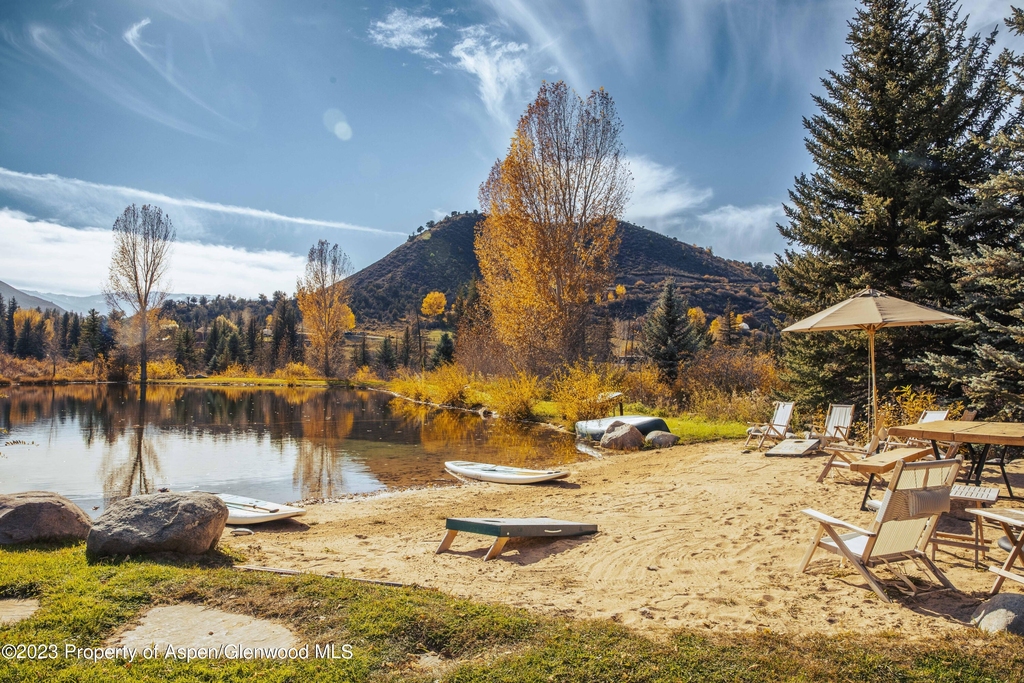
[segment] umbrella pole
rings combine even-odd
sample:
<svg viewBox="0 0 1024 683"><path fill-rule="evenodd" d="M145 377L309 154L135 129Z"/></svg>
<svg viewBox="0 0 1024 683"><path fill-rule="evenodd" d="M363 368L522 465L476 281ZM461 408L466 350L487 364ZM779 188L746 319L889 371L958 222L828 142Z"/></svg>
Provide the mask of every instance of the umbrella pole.
<svg viewBox="0 0 1024 683"><path fill-rule="evenodd" d="M874 341L875 329L868 329L870 367L870 386L872 405L872 435L876 432L878 427L876 374Z"/></svg>

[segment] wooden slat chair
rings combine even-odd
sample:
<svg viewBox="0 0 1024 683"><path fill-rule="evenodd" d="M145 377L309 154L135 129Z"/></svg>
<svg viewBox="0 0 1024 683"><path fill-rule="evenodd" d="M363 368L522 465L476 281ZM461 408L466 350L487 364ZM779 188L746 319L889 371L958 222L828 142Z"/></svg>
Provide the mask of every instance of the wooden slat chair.
<svg viewBox="0 0 1024 683"><path fill-rule="evenodd" d="M879 429L869 442L864 447L859 447L846 441L833 443L823 448L829 455L822 470L817 479L817 483L822 483L830 471L834 468L849 470L852 462L871 456L878 450L879 445L887 436L887 432L884 427Z"/></svg>
<svg viewBox="0 0 1024 683"><path fill-rule="evenodd" d="M897 463L874 521L869 529L864 529L812 509L802 511L818 522L818 529L798 568L804 573L818 548L839 555L842 560L848 560L883 601L892 602L884 591L882 583L870 570L882 564L890 567L906 587L898 586L900 591L913 595L918 589L896 564L909 560L921 563L939 584L951 590L953 586L925 552L941 513L949 511L951 490L961 463L960 458L909 463Z"/></svg>
<svg viewBox="0 0 1024 683"><path fill-rule="evenodd" d="M835 442L848 442L853 423L854 405L831 404L827 413L824 426L820 427L812 424L808 438L816 438L820 440L823 447Z"/></svg>
<svg viewBox="0 0 1024 683"><path fill-rule="evenodd" d="M900 448L908 446L931 446L930 441L912 438L904 440L894 437L889 437L883 445L882 450L885 451L894 448ZM948 409L922 411L917 422L918 424L936 421L946 420L949 413Z"/></svg>
<svg viewBox="0 0 1024 683"><path fill-rule="evenodd" d="M793 436L789 431L789 425L791 421L795 404L791 402L776 402L774 415L770 423L758 425L752 423L747 432L747 439L743 446L748 445L752 439L758 438L757 449L761 448L766 440L774 442L782 441Z"/></svg>

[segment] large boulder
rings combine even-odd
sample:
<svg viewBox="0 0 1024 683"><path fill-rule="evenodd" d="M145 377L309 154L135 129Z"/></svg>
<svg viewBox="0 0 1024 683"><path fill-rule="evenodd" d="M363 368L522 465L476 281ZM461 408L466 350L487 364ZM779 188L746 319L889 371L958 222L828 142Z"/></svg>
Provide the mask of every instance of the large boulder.
<svg viewBox="0 0 1024 683"><path fill-rule="evenodd" d="M92 522L87 514L71 501L57 493L41 491L30 491L0 496L0 545L34 542L74 539L81 540L88 536Z"/></svg>
<svg viewBox="0 0 1024 683"><path fill-rule="evenodd" d="M163 493L136 496L120 500L108 507L96 522L88 536L86 551L90 558L106 556L135 555L162 552L171 552L189 555L200 555L215 547L225 527L229 511L224 502L213 494L201 492Z"/></svg>
<svg viewBox="0 0 1024 683"><path fill-rule="evenodd" d="M676 445L680 440L678 436L666 431L656 430L647 434L645 438L646 443L656 448L666 448Z"/></svg>
<svg viewBox="0 0 1024 683"><path fill-rule="evenodd" d="M600 442L601 447L613 450L638 450L644 445L644 436L635 426L622 423L613 423L605 433Z"/></svg>
<svg viewBox="0 0 1024 683"><path fill-rule="evenodd" d="M980 605L973 613L971 621L981 630L992 633L1004 631L1024 636L1024 595L1013 593L999 593Z"/></svg>

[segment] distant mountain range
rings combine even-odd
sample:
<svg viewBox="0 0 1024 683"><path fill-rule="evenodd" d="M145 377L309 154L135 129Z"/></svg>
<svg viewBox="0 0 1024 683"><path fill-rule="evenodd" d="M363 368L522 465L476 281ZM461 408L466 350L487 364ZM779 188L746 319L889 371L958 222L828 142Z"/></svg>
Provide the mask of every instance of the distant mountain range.
<svg viewBox="0 0 1024 683"><path fill-rule="evenodd" d="M43 310L52 309L56 309L63 312L67 310L50 300L30 292L17 289L7 283L0 281L0 294L4 299L5 306L9 304L12 298L16 300L19 307L25 309L39 308Z"/></svg>
<svg viewBox="0 0 1024 683"><path fill-rule="evenodd" d="M109 307L103 294L79 296L37 291L28 289L21 290L0 281L0 293L4 298L5 304L9 302L12 297L16 299L19 307L25 309L31 308L50 309L56 309L62 312L68 311L86 315L91 309L95 309L102 315L109 315ZM179 300L198 295L181 293L172 293L167 295L171 299Z"/></svg>
<svg viewBox="0 0 1024 683"><path fill-rule="evenodd" d="M714 256L711 251L626 222L619 222L621 245L618 253L616 283L626 286L626 298L606 304L614 317L629 319L642 315L659 295L665 279L672 278L691 306L700 306L708 315L720 315L730 300L737 312L751 316L750 323L771 324L764 292L774 289L774 282L759 275L747 264ZM480 274L473 246L475 226L485 217L478 213L465 213L447 217L432 228L412 238L381 259L346 279L357 324L392 324L418 308L424 296L431 291L444 291L450 305L461 286Z"/></svg>

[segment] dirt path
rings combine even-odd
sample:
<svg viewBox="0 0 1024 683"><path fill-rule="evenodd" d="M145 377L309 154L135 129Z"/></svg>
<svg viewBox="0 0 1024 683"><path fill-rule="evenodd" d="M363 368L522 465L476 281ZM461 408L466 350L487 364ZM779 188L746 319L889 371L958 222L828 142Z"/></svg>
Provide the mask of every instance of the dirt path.
<svg viewBox="0 0 1024 683"><path fill-rule="evenodd" d="M973 568L973 553L938 553L939 564L961 593L944 592L885 604L867 589L855 570L840 567L835 557L819 552L809 574L794 571L816 527L800 510L809 506L859 525L868 525L873 515L858 511L864 480L840 477L816 484L823 458L769 458L757 453L742 453L740 442L730 441L619 455L574 465L571 479L548 485L518 487L487 484L399 492L310 507L302 521L255 527L255 536L224 537L224 542L248 555L248 563L420 585L477 600L500 602L549 613L581 618L609 618L641 630L655 632L682 626L727 630L766 628L787 632L864 630L894 630L911 637L962 626L991 586L991 573ZM434 555L447 517L549 517L598 523L600 531L596 536L561 540L537 539L511 540L500 557L485 564L481 559L492 538L460 533L449 553ZM1019 482L1024 476L1020 460L1010 470Z"/></svg>

